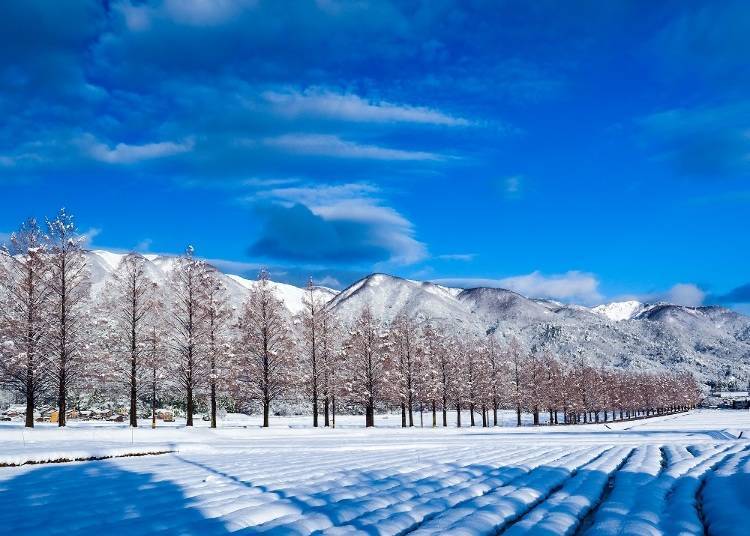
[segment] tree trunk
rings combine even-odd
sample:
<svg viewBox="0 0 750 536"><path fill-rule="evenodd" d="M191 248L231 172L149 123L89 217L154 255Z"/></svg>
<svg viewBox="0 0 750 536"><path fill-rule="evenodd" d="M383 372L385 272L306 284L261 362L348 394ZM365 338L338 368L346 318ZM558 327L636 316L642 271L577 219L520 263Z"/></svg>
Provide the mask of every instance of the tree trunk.
<svg viewBox="0 0 750 536"><path fill-rule="evenodd" d="M457 402L456 406L457 420L457 427L461 427L461 411L460 402Z"/></svg>
<svg viewBox="0 0 750 536"><path fill-rule="evenodd" d="M475 407L473 401L470 405L470 426L473 427L475 426L475 414L474 416L475 411Z"/></svg>
<svg viewBox="0 0 750 536"><path fill-rule="evenodd" d="M30 351L27 359L26 382L26 404L25 427L32 428L34 427L34 381L33 358Z"/></svg>
<svg viewBox="0 0 750 536"><path fill-rule="evenodd" d="M134 327L131 336L131 356L130 391L130 426L137 427L137 399L136 358L136 348L135 331Z"/></svg>
<svg viewBox="0 0 750 536"><path fill-rule="evenodd" d="M498 426L498 403L496 398L493 398L493 426Z"/></svg>
<svg viewBox="0 0 750 536"><path fill-rule="evenodd" d="M217 414L216 391L216 380L212 377L211 381L210 390L210 428L217 428Z"/></svg>
<svg viewBox="0 0 750 536"><path fill-rule="evenodd" d="M261 425L265 428L269 428L269 425L270 400L268 400L268 397L264 397L263 404L263 425Z"/></svg>
<svg viewBox="0 0 750 536"><path fill-rule="evenodd" d="M437 426L436 404L436 402L433 398L432 403L432 426L433 428Z"/></svg>
<svg viewBox="0 0 750 536"><path fill-rule="evenodd" d="M374 401L371 397L367 402L366 409L366 427L374 427Z"/></svg>
<svg viewBox="0 0 750 536"><path fill-rule="evenodd" d="M521 408L520 404L516 404L517 425L519 428L521 425Z"/></svg>
<svg viewBox="0 0 750 536"><path fill-rule="evenodd" d="M313 386L313 393L312 397L313 407L313 427L318 427L318 405L317 390L315 386Z"/></svg>
<svg viewBox="0 0 750 536"><path fill-rule="evenodd" d="M409 427L413 427L414 425L413 412L413 396L410 388L408 399L408 421Z"/></svg>
<svg viewBox="0 0 750 536"><path fill-rule="evenodd" d="M66 380L66 376L64 366L61 366L60 379L58 395L58 426L63 428L66 424Z"/></svg>
<svg viewBox="0 0 750 536"><path fill-rule="evenodd" d="M152 370L152 384L151 401L152 423L152 429L156 428L156 370L155 366Z"/></svg>
<svg viewBox="0 0 750 536"><path fill-rule="evenodd" d="M443 396L442 413L443 426L446 427L448 426L447 421L447 398Z"/></svg>
<svg viewBox="0 0 750 536"><path fill-rule="evenodd" d="M336 412L335 395L331 395L331 415L332 419L331 424L332 428L335 428L336 418Z"/></svg>
<svg viewBox="0 0 750 536"><path fill-rule="evenodd" d="M192 384L187 389L187 417L186 426L193 427L193 416L194 410L193 395Z"/></svg>
<svg viewBox="0 0 750 536"><path fill-rule="evenodd" d="M406 410L404 402L402 401L400 405L401 411L401 425L403 429L407 426L406 417Z"/></svg>
<svg viewBox="0 0 750 536"><path fill-rule="evenodd" d="M330 426L329 413L329 399L328 395L325 395L324 400L324 424L325 428Z"/></svg>

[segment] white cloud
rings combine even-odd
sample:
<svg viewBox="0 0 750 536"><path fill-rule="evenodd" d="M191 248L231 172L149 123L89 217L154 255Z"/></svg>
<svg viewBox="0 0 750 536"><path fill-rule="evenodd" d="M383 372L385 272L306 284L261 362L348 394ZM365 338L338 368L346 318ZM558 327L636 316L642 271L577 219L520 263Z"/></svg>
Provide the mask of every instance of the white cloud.
<svg viewBox="0 0 750 536"><path fill-rule="evenodd" d="M245 9L257 5L257 0L164 0L164 12L171 19L182 24L194 26L216 26L226 23Z"/></svg>
<svg viewBox="0 0 750 536"><path fill-rule="evenodd" d="M257 263L219 259L213 259L207 258L202 260L204 260L216 268L227 273L242 274L250 272L258 272L260 269L265 267L264 265Z"/></svg>
<svg viewBox="0 0 750 536"><path fill-rule="evenodd" d="M314 185L274 189L258 193L246 201L263 199L279 202L286 205L300 204L308 207L311 212L327 221L357 222L366 225L369 232L368 239L380 246L390 253L389 262L400 265L412 264L425 259L428 255L426 245L415 238L415 230L413 224L395 209L384 205L382 199L378 197L379 189L371 184L363 183L347 183L335 185Z"/></svg>
<svg viewBox="0 0 750 536"><path fill-rule="evenodd" d="M469 253L467 254L447 254L437 255L436 258L442 260L456 261L460 261L469 262L475 259L477 255L473 253Z"/></svg>
<svg viewBox="0 0 750 536"><path fill-rule="evenodd" d="M135 251L144 252L148 252L153 242L153 240L149 238L146 238L137 243L135 247Z"/></svg>
<svg viewBox="0 0 750 536"><path fill-rule="evenodd" d="M272 189L258 193L253 199L260 197L265 197L281 199L294 203L300 203L312 208L335 204L347 200L373 197L379 190L376 186L366 183L343 183L345 184L327 185L323 184L294 186Z"/></svg>
<svg viewBox="0 0 750 536"><path fill-rule="evenodd" d="M336 135L316 134L288 134L262 140L265 145L298 154L339 158L396 161L443 161L446 157L435 153L419 151L412 151L390 148L376 145L362 144L352 141L343 139Z"/></svg>
<svg viewBox="0 0 750 536"><path fill-rule="evenodd" d="M502 189L504 194L507 199L517 199L521 197L523 192L523 177L519 175L505 177L502 182Z"/></svg>
<svg viewBox="0 0 750 536"><path fill-rule="evenodd" d="M692 306L699 306L703 304L706 294L706 293L697 286L693 284L679 283L670 288L664 295L664 299L669 302L679 305Z"/></svg>
<svg viewBox="0 0 750 536"><path fill-rule="evenodd" d="M82 138L79 143L87 154L95 160L112 164L124 164L153 159L166 157L191 151L194 145L193 140L187 140L180 142L174 142L170 141L151 143L140 145L134 145L119 143L112 148L89 135Z"/></svg>
<svg viewBox="0 0 750 536"><path fill-rule="evenodd" d="M44 161L43 157L38 154L27 152L22 152L14 155L0 155L0 167L10 168L25 164L32 164Z"/></svg>
<svg viewBox="0 0 750 536"><path fill-rule="evenodd" d="M297 90L281 91L265 91L262 96L275 110L277 114L289 117L314 117L366 123L408 123L447 126L467 126L473 124L466 119L449 115L431 108L397 104L385 101L367 100L355 94L343 94L320 88L311 88L302 92Z"/></svg>
<svg viewBox="0 0 750 536"><path fill-rule="evenodd" d="M599 291L599 280L594 274L577 271L569 271L562 274L545 275L537 271L528 274L508 277L499 279L479 278L447 278L434 280L436 283L467 288L474 287L482 287L505 288L531 298L543 298L587 304L601 303L602 296Z"/></svg>
<svg viewBox="0 0 750 536"><path fill-rule="evenodd" d="M93 245L93 241L97 236L101 234L102 230L99 228L90 228L81 234L82 242L83 246L90 249Z"/></svg>
<svg viewBox="0 0 750 536"><path fill-rule="evenodd" d="M342 283L336 278L332 276L328 275L318 281L314 281L315 284L319 286L327 287L335 289L339 289L343 287Z"/></svg>
<svg viewBox="0 0 750 536"><path fill-rule="evenodd" d="M707 295L706 292L696 285L691 283L678 283L666 290L646 293L621 295L610 301L620 301L635 300L644 303L666 302L678 305L693 307L699 306L703 304Z"/></svg>

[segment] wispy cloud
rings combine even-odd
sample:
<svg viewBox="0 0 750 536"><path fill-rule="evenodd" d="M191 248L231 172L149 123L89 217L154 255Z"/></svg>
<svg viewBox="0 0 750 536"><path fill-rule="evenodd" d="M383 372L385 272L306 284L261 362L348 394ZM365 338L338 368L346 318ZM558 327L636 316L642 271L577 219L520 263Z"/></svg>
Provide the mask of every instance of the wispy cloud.
<svg viewBox="0 0 750 536"><path fill-rule="evenodd" d="M393 103L381 100L368 100L352 93L342 94L323 88L310 88L304 91L295 90L281 91L267 91L262 94L263 99L272 106L277 114L289 117L308 117L367 123L407 123L446 126L469 126L473 123L465 118L453 116L432 108Z"/></svg>
<svg viewBox="0 0 750 536"><path fill-rule="evenodd" d="M148 252L150 248L153 243L153 240L149 238L146 238L137 243L134 249L139 252Z"/></svg>
<svg viewBox="0 0 750 536"><path fill-rule="evenodd" d="M169 141L152 143L140 145L134 145L119 143L111 147L97 140L91 136L84 136L79 142L84 151L92 158L101 162L113 164L125 164L171 156L192 151L194 143L191 139L180 142Z"/></svg>
<svg viewBox="0 0 750 536"><path fill-rule="evenodd" d="M500 185L503 195L507 199L512 200L519 199L523 196L524 177L520 175L513 175L502 179Z"/></svg>
<svg viewBox="0 0 750 536"><path fill-rule="evenodd" d="M235 274L246 274L256 272L265 267L263 264L252 262L248 262L214 258L205 258L204 260L216 268L224 272ZM278 272L274 272L279 276Z"/></svg>
<svg viewBox="0 0 750 536"><path fill-rule="evenodd" d="M102 233L102 229L100 228L92 227L83 232L81 235L84 247L89 248L93 247L93 243L94 239Z"/></svg>
<svg viewBox="0 0 750 536"><path fill-rule="evenodd" d="M430 152L396 149L377 145L365 144L343 139L337 135L319 134L287 134L276 137L267 138L262 141L267 146L302 155L322 156L336 158L393 161L435 161L446 160L446 156Z"/></svg>
<svg viewBox="0 0 750 536"><path fill-rule="evenodd" d="M741 101L718 106L668 109L640 118L637 123L641 130L642 138L646 145L654 151L658 158L672 164L679 173L712 178L740 174L747 174L750 170L750 101Z"/></svg>
<svg viewBox="0 0 750 536"><path fill-rule="evenodd" d="M678 283L665 290L659 290L651 292L641 293L637 293L621 295L611 299L610 301L617 301L634 300L646 303L664 302L691 307L701 306L709 297L708 293L697 285L692 283Z"/></svg>
<svg viewBox="0 0 750 536"><path fill-rule="evenodd" d="M746 304L750 304L750 283L748 283L737 287L724 294L711 296L711 301L716 303L733 304L738 304L742 303Z"/></svg>
<svg viewBox="0 0 750 536"><path fill-rule="evenodd" d="M442 254L435 257L440 260L457 261L469 262L475 259L477 255L474 253L465 253L463 254Z"/></svg>
<svg viewBox="0 0 750 536"><path fill-rule="evenodd" d="M465 288L478 287L504 288L514 291L531 298L541 298L589 304L599 303L602 299L602 295L599 290L599 279L593 274L577 271L570 271L560 274L545 275L538 271L528 274L508 277L499 279L481 278L444 278L434 280L434 282L445 285Z"/></svg>

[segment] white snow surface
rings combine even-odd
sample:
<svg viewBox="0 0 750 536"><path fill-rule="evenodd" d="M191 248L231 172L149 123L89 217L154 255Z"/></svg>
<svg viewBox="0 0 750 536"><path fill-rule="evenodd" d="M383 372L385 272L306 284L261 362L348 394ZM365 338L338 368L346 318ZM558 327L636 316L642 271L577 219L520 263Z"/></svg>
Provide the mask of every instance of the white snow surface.
<svg viewBox="0 0 750 536"><path fill-rule="evenodd" d="M179 422L150 429L146 420L134 431L121 424L75 422L63 431L47 424L24 432L18 423L0 423L0 460L43 459L45 450L51 459L78 457L87 450L94 455L171 450L170 454L67 463L0 467L0 526L6 534L180 534L184 535L263 534L453 534L473 536L498 533L547 535L562 534L748 534L750 471L750 412L702 410L683 414L629 422L560 427L400 429L398 416L378 415L376 429L363 429L361 416L339 416L336 429L311 429L308 417L273 418L271 429L259 429L259 418L231 415L212 431L203 423L191 430Z"/></svg>
<svg viewBox="0 0 750 536"><path fill-rule="evenodd" d="M604 316L609 319L615 321L630 320L639 314L643 310L644 306L641 302L630 300L632 301L615 302L600 305L592 308L593 311Z"/></svg>

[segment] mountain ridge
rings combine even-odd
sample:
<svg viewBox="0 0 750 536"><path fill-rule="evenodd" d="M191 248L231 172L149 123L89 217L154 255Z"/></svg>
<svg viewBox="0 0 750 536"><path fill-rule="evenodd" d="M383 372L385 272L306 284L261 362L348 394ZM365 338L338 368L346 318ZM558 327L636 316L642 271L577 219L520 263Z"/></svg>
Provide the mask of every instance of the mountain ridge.
<svg viewBox="0 0 750 536"><path fill-rule="evenodd" d="M547 348L564 358L574 359L583 354L594 364L642 369L663 368L691 371L703 381L717 380L729 366L730 374L746 381L750 371L750 317L722 307L713 306L689 307L666 303L614 302L593 307L527 297L508 289L481 287L461 289L374 272L339 291L320 286L315 289L346 326L350 325L366 305L377 319L386 324L403 312L420 322L430 321L445 332L464 337L480 337L492 332L505 343L515 337L527 350ZM95 295L101 289L121 258L126 255L103 250L87 251ZM227 286L232 304L238 308L256 281L220 271ZM301 311L304 289L284 283L272 282L272 286L291 314ZM144 254L147 261L147 273L163 283L178 257Z"/></svg>

